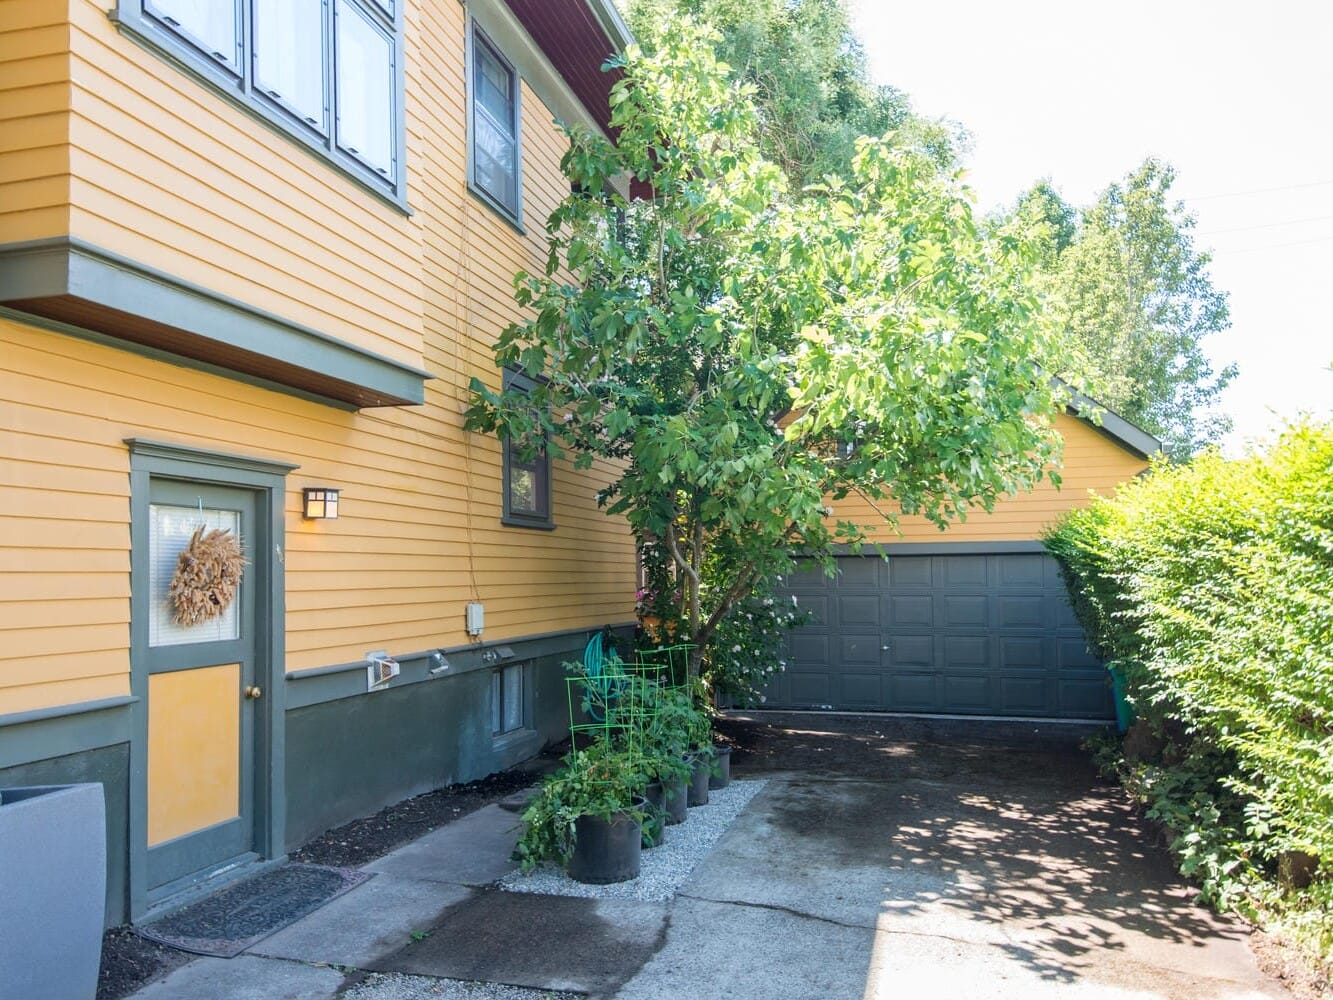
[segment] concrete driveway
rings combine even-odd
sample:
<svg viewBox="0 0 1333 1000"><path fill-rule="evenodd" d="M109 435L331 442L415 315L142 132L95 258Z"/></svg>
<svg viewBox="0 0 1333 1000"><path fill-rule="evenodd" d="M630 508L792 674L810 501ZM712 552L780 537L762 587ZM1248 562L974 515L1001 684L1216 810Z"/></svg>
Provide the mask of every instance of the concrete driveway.
<svg viewBox="0 0 1333 1000"><path fill-rule="evenodd" d="M1198 907L1117 787L1101 783L1070 727L791 713L732 718L721 727L738 742L733 774L768 780L671 899L583 899L499 890L517 832L514 815L495 804L425 836L368 866L377 877L233 959L199 959L139 994L145 998L347 997L351 1000L416 1000L431 997L536 997L544 990L638 1000L866 998L1207 998L1213 1000L1287 996L1281 985L1258 972L1243 929ZM464 986L464 979L508 986Z"/></svg>
<svg viewBox="0 0 1333 1000"><path fill-rule="evenodd" d="M737 734L757 747L736 769L773 778L707 858L674 903L664 945L621 990L621 997L745 997L1188 998L1220 1000L1288 995L1278 983L1259 972L1248 947L1246 930L1199 907L1117 788L1099 781L1074 729L1050 726L777 713L756 715L770 730L740 723Z"/></svg>

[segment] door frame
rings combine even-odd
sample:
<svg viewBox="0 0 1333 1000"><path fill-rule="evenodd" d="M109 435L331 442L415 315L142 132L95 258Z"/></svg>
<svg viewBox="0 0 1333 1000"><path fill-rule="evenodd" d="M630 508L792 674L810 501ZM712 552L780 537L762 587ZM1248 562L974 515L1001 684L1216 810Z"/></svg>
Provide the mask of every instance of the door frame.
<svg viewBox="0 0 1333 1000"><path fill-rule="evenodd" d="M148 671L136 653L148 647L148 556L150 485L155 478L248 490L254 496L256 511L253 545L255 564L248 570L254 586L255 679L267 692L255 705L253 766L255 850L261 860L277 860L285 854L285 533L284 508L287 476L297 465L138 438L127 438L130 462L131 696L129 839L129 911L131 921L140 920L162 900L149 890L147 871L147 827Z"/></svg>

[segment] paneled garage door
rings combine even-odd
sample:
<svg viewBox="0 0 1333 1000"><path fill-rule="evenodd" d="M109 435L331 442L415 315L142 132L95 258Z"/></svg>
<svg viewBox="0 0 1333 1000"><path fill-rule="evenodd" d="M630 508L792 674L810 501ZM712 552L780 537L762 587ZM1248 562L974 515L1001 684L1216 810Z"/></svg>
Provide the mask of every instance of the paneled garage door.
<svg viewBox="0 0 1333 1000"><path fill-rule="evenodd" d="M1068 606L1056 562L1041 551L1007 553L840 556L837 576L829 580L817 567L801 571L786 581L785 599L794 596L813 616L812 622L791 636L788 667L767 692L765 707L812 708L1106 720L1114 715L1104 670L1087 649L1081 629Z"/></svg>

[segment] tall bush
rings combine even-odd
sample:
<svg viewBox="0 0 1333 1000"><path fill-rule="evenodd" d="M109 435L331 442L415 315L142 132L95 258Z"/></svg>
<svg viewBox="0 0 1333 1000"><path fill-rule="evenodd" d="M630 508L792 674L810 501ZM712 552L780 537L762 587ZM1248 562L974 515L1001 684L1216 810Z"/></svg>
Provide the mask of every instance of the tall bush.
<svg viewBox="0 0 1333 1000"><path fill-rule="evenodd" d="M1228 906L1300 912L1299 923L1319 937L1323 951L1333 945L1333 585L1333 425L1306 423L1291 426L1268 451L1233 461L1208 451L1184 467L1156 466L1146 478L1124 487L1114 500L1097 499L1089 509L1070 514L1048 535L1047 544L1064 568L1076 610L1099 654L1126 667L1130 697L1163 748L1156 758L1134 763L1135 776L1154 813L1177 829L1176 847L1186 871L1201 877L1206 894Z"/></svg>

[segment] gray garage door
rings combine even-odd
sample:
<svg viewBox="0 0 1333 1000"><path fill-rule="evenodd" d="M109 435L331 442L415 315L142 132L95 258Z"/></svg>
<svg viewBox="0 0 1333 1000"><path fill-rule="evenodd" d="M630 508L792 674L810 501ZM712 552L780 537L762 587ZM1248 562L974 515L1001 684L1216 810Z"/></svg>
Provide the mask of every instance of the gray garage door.
<svg viewBox="0 0 1333 1000"><path fill-rule="evenodd" d="M1114 716L1104 670L1087 649L1082 630L1070 611L1056 563L1041 551L1008 553L839 557L837 576L829 580L818 568L801 571L786 581L785 597L793 596L814 616L810 624L792 634L787 669L768 690L765 707L813 708L1104 720Z"/></svg>

